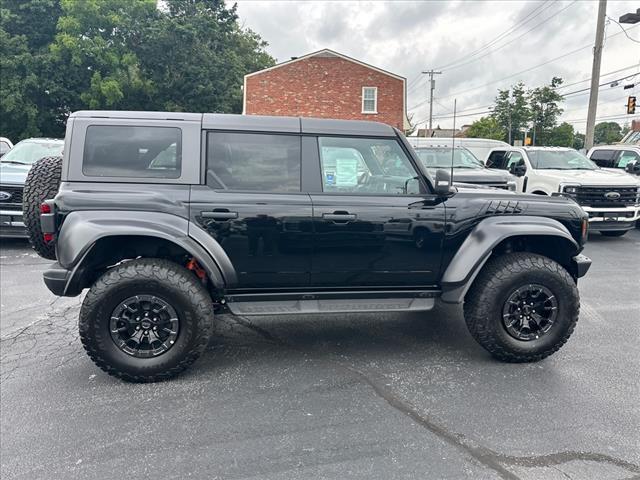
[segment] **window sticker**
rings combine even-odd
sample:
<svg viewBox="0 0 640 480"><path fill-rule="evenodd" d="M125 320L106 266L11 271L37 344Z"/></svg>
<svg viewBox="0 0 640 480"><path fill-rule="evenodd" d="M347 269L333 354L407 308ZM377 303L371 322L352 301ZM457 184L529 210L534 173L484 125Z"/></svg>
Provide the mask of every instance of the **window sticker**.
<svg viewBox="0 0 640 480"><path fill-rule="evenodd" d="M335 181L337 186L354 186L358 184L357 171L358 164L357 159L351 158L336 158L336 168Z"/></svg>

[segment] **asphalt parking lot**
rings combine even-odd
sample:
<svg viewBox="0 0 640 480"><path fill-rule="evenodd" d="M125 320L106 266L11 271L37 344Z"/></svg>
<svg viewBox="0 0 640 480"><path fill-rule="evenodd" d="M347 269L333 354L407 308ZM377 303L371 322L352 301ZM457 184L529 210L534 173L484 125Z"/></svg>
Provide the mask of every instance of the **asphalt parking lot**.
<svg viewBox="0 0 640 480"><path fill-rule="evenodd" d="M1 471L2 479L185 478L232 479L242 478L279 479L388 479L395 478L454 479L640 479L640 229L620 238L606 238L593 233L585 253L595 261L588 276L579 284L583 307L575 334L560 352L539 364L513 365L495 362L469 337L459 309L442 307L428 314L404 314L242 318L218 316L218 333L205 356L192 369L175 380L154 384L127 384L104 374L86 356L77 337L77 317L81 298L56 298L47 291L40 276L47 264L19 240L0 242L1 338L0 349Z"/></svg>

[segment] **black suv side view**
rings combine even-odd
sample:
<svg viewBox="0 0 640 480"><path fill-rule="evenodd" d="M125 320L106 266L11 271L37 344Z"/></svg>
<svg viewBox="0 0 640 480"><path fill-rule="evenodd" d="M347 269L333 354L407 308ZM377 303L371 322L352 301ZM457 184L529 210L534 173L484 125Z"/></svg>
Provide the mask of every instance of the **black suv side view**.
<svg viewBox="0 0 640 480"><path fill-rule="evenodd" d="M453 187L446 171L438 171L434 181L400 132L380 123L304 118L150 112L81 111L70 115L63 158L45 158L29 173L27 207L40 209L40 224L30 226L36 250L57 261L44 274L44 282L55 295L75 296L88 289L79 315L80 338L91 359L106 372L128 381L154 381L171 377L191 365L207 348L218 310L244 315L431 310L436 301L463 304L466 322L473 337L496 358L511 362L537 361L560 349L575 328L580 307L576 281L588 271L591 261L580 254L587 236L587 216L575 202L567 198L516 194L505 190Z"/></svg>

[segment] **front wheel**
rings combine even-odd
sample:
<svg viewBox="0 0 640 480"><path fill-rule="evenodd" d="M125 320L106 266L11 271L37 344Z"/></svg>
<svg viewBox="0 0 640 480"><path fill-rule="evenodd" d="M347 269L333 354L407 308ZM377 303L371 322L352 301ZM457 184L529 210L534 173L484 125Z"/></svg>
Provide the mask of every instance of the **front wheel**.
<svg viewBox="0 0 640 480"><path fill-rule="evenodd" d="M544 256L525 252L513 253L490 259L479 274L467 295L464 306L465 319L470 333L487 351L500 360L510 362L527 362L538 361L552 354L564 345L574 330L579 314L579 297L576 284L567 271L558 263Z"/></svg>
<svg viewBox="0 0 640 480"><path fill-rule="evenodd" d="M176 375L190 366L206 349L212 332L213 306L210 296L195 275L179 265L163 259L138 259L123 263L109 270L100 277L85 296L80 313L79 328L81 341L90 358L103 370L109 374L128 381L149 382L166 379Z"/></svg>

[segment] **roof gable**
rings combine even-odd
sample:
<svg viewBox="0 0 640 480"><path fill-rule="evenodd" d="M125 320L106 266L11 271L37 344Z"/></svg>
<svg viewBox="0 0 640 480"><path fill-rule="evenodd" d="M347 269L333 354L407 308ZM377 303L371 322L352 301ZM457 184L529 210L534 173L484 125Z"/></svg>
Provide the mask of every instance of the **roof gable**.
<svg viewBox="0 0 640 480"><path fill-rule="evenodd" d="M399 80L406 81L405 77L400 76L379 68L334 51L329 49L323 49L281 63L265 69L245 75L246 78L266 72L286 66L287 66L300 61L315 57L334 58L339 58L359 65Z"/></svg>

